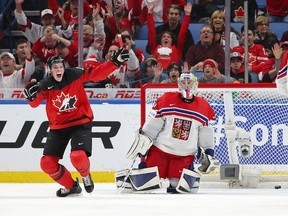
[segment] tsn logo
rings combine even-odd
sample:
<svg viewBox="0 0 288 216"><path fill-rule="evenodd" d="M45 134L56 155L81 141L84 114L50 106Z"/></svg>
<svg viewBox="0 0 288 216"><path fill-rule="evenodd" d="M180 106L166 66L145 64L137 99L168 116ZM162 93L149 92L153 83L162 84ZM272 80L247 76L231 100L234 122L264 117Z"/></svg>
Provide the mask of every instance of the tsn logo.
<svg viewBox="0 0 288 216"><path fill-rule="evenodd" d="M121 124L120 122L116 121L93 121L92 124L92 139L95 138L100 138L102 142L105 149L113 149L113 144L112 146L111 138L116 136L120 128ZM0 149L3 148L21 148L24 144L25 143L27 138L30 133L32 128L35 121L25 121L22 127L19 132L15 136L16 141L14 142L1 141L0 144ZM43 121L40 125L33 140L31 144L32 148L44 148L44 144L43 139L47 138L47 133L49 129L49 125L48 121ZM0 121L0 137L5 128L7 121ZM107 128L104 132L94 132L98 126L100 129ZM6 130L10 130L9 128Z"/></svg>

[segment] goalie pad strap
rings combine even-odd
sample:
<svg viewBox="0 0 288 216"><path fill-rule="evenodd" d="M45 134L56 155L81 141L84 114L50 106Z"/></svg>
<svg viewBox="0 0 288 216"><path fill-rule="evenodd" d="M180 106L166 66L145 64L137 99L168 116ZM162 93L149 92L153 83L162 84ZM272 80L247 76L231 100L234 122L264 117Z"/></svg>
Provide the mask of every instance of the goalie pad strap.
<svg viewBox="0 0 288 216"><path fill-rule="evenodd" d="M179 182L176 188L176 191L180 193L197 193L198 189L199 189L200 179L200 174L194 171L189 170L184 168L181 175Z"/></svg>
<svg viewBox="0 0 288 216"><path fill-rule="evenodd" d="M151 147L152 143L151 139L146 136L142 134L141 134L139 130L137 130L135 134L135 139L131 147L127 153L126 156L126 158L131 159L133 159L139 155L144 156L147 152L150 147Z"/></svg>

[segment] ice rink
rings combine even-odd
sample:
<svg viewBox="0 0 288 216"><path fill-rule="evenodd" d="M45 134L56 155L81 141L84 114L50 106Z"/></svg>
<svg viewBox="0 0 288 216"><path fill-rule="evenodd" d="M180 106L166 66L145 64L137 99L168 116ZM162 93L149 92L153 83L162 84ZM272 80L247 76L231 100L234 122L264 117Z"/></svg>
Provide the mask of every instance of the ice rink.
<svg viewBox="0 0 288 216"><path fill-rule="evenodd" d="M265 189L222 189L208 188L203 183L197 194L166 194L164 190L156 192L152 194L118 194L113 183L96 183L93 194L88 194L84 191L82 196L61 198L56 197L55 191L59 189L59 184L43 184L45 183L33 184L31 183L25 184L0 183L0 216L21 216L25 215L34 216L71 216L75 215L88 216L101 216L105 215L126 216L130 215L137 216L159 216L163 215L168 216L181 216L179 215L200 216L206 215L213 216L251 216L269 216L283 216L288 214L288 188L276 189L272 186Z"/></svg>

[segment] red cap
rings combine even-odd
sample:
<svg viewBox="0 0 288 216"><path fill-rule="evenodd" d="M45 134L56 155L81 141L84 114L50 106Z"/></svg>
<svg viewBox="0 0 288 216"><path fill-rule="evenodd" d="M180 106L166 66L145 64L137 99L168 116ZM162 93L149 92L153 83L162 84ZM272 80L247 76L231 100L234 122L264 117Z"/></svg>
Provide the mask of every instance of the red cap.
<svg viewBox="0 0 288 216"><path fill-rule="evenodd" d="M211 59L206 59L203 63L203 69L204 69L206 64L208 64L213 68L217 68L218 66L218 65L215 60Z"/></svg>

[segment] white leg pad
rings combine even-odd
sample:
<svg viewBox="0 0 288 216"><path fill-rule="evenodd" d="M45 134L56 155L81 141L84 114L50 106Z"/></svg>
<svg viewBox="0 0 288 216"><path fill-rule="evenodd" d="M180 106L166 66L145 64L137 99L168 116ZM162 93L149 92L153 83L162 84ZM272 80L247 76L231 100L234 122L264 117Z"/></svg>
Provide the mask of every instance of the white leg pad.
<svg viewBox="0 0 288 216"><path fill-rule="evenodd" d="M132 171L129 177L133 191L138 192L149 192L153 191L162 187L162 184L160 180L158 169L158 167L153 167L149 168L133 170Z"/></svg>
<svg viewBox="0 0 288 216"><path fill-rule="evenodd" d="M200 179L200 174L194 171L189 170L184 168L181 175L179 182L176 188L176 191L180 193L197 193L198 189L199 189Z"/></svg>
<svg viewBox="0 0 288 216"><path fill-rule="evenodd" d="M128 169L124 169L126 170L116 171L115 174L115 179L116 187L118 191L121 190L121 193L131 193L133 192L132 189L131 183L129 177L124 183L124 180L129 171Z"/></svg>

